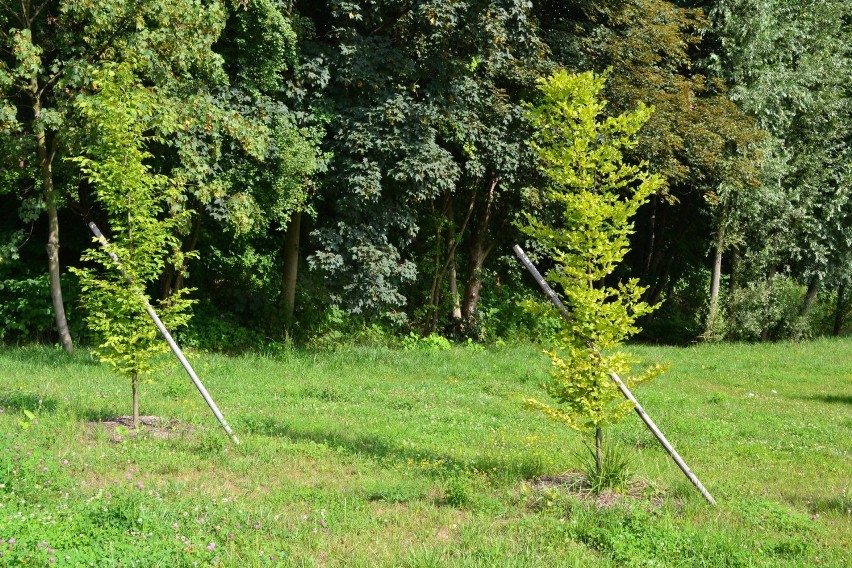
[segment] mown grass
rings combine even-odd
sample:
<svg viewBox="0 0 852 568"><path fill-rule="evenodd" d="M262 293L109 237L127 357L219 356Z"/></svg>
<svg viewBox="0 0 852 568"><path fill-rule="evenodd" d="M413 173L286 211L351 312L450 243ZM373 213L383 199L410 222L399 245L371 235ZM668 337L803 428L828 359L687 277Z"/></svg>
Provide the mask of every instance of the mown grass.
<svg viewBox="0 0 852 568"><path fill-rule="evenodd" d="M294 352L236 357L198 354L190 359L243 443L231 445L182 371L174 367L143 386L141 411L192 426L165 440L143 434L116 442L95 421L129 412L129 386L83 352L71 357L44 347L0 350L0 565L42 565L149 566L674 566L846 566L852 564L848 540L852 530L849 451L852 447L852 341L822 341L799 344L702 346L691 348L633 348L644 362L669 362L672 370L636 392L641 402L720 504L708 507L637 418L631 416L609 434L637 451L633 468L648 484L642 496L607 508L552 489L536 489L530 479L564 472L583 443L579 435L520 408L520 395L538 394L549 362L532 346L436 351L395 351L382 348L354 348L333 352Z"/></svg>

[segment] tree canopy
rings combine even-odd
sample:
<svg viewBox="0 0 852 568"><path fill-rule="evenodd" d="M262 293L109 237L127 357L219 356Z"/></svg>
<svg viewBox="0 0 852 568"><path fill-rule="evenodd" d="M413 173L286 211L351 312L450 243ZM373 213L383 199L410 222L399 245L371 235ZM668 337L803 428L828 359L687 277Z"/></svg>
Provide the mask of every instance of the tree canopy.
<svg viewBox="0 0 852 568"><path fill-rule="evenodd" d="M624 256L606 279L636 280L642 301L661 308L640 318L645 339L680 342L726 338L755 340L843 332L848 314L852 233L850 128L852 71L849 3L838 0L787 3L776 0L623 0L593 3L586 0L232 1L25 0L0 7L0 339L93 342L92 332L81 325L80 280L68 268L85 269L89 219L113 230L109 205L79 158L108 136L83 110L105 69L132 65L134 95L154 102L138 117L143 167L175 189L168 211L185 213L168 229L181 262L164 264L145 290L151 298L179 298L186 287L194 289L196 321L184 334L185 341L211 347L246 346L269 340L319 342L332 338L420 333L483 340L546 333L519 305L536 294L509 254L509 245L528 238L517 227L526 213L549 225L561 214L545 197L548 175L535 164L542 127L527 113L544 99L537 82L555 72L606 74L602 122L641 107L654 108L623 152L626 168L642 163L662 181L637 208ZM564 268L566 260L529 240L527 246L547 268Z"/></svg>

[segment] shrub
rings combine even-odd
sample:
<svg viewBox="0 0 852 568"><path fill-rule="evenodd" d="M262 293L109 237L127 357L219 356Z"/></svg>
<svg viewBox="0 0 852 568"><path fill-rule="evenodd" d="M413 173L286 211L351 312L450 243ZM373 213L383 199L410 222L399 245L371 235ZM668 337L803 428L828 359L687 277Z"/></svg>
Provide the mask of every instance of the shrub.
<svg viewBox="0 0 852 568"><path fill-rule="evenodd" d="M437 334L431 334L427 336L420 336L412 332L402 340L402 345L405 350L422 350L435 352L440 351L449 350L452 346L450 341L446 338Z"/></svg>
<svg viewBox="0 0 852 568"><path fill-rule="evenodd" d="M725 338L743 341L758 341L765 338L777 340L792 338L799 324L800 311L805 288L786 275L777 275L769 280L759 280L737 289L729 301L728 314L725 325ZM806 331L806 335L810 334L810 325L806 322L803 327Z"/></svg>
<svg viewBox="0 0 852 568"><path fill-rule="evenodd" d="M52 334L54 327L54 320L51 304L49 288L48 274L30 278L14 279L9 278L0 280L0 340L13 339L42 339Z"/></svg>

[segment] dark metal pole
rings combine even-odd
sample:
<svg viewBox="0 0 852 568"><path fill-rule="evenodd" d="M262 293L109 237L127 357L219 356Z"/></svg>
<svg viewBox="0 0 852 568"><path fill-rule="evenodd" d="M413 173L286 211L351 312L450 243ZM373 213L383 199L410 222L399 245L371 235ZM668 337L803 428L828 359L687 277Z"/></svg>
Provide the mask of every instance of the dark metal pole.
<svg viewBox="0 0 852 568"><path fill-rule="evenodd" d="M152 307L143 293L139 291L146 311L153 321L201 394L207 404L223 428L236 445L241 444L224 418L221 412L211 397L177 344ZM89 227L101 245L114 262L121 275L125 277L127 284L135 288L135 283L126 273L115 253L109 250L107 240L94 223L90 222Z"/></svg>
<svg viewBox="0 0 852 568"><path fill-rule="evenodd" d="M610 376L621 392L623 396L633 404L635 411L688 478L702 494L709 503L713 505L717 504L715 500L683 460L639 403L625 384L615 372L610 371ZM572 318L567 308L535 267L519 245L514 245L513 249L515 253L553 303L561 312L564 318L570 322ZM595 345L590 343L589 347L598 358L600 354Z"/></svg>

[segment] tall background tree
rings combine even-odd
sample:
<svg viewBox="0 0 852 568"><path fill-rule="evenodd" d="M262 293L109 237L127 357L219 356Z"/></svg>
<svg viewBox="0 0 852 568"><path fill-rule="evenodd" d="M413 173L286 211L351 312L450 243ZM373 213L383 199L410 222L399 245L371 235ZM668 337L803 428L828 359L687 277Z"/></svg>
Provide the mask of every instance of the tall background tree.
<svg viewBox="0 0 852 568"><path fill-rule="evenodd" d="M758 124L773 136L768 146L775 159L774 175L766 176L764 207L746 209L755 215L742 221L758 246L744 251L745 268L771 288L774 274L785 273L807 286L800 308L801 317L792 333L799 337L821 283L842 273L848 249L850 227L849 142L850 117L849 86L852 75L852 51L850 28L852 9L847 2L833 0L786 3L769 0L719 0L711 9L718 50L717 68L731 85L731 99L755 118ZM763 336L768 337L771 330L764 327Z"/></svg>
<svg viewBox="0 0 852 568"><path fill-rule="evenodd" d="M298 6L315 33L306 46L313 75L327 80L317 92L333 114L327 148L333 156L323 187L324 198L313 235L317 246L310 258L312 266L333 281L333 300L352 312L400 318L406 305L412 313L422 305L421 318L426 328L434 331L445 310L458 320L470 320L476 311L482 286L484 264L510 221L522 186L534 170L525 141L528 131L519 104L547 60L526 2L424 2L378 3L333 2ZM423 288L413 284L418 274L425 276Z"/></svg>
<svg viewBox="0 0 852 568"><path fill-rule="evenodd" d="M4 176L4 193L19 207L23 223L33 223L42 210L48 219L48 253L51 294L60 340L68 351L72 344L63 306L58 252L60 223L71 228L77 250L85 242L82 219L104 217L80 171L62 158L74 154L89 132L89 124L78 115L74 102L91 87L92 74L106 63L138 59L138 74L146 88L156 92L159 102L175 119L157 125L160 144L151 150L156 169L179 179L186 189L180 202L198 212L184 229L187 251L197 247L201 217L210 217L243 232L265 215L285 223L287 211L302 208L303 179L313 166L311 150L304 141L315 134L300 130L278 98L283 84L282 70L293 62L295 37L281 5L270 2L173 2L112 0L95 4L70 0L0 5L0 87L3 101L0 138L3 160L13 175ZM183 286L182 271L167 270L160 280L164 297ZM261 30L265 50L245 48ZM20 242L25 228L15 228L12 233ZM287 155L289 145L303 149ZM70 262L77 261L72 249Z"/></svg>
<svg viewBox="0 0 852 568"><path fill-rule="evenodd" d="M91 85L92 73L106 61L120 61L132 54L140 60L140 73L184 119L178 130L189 131L199 119L197 113L211 108L197 87L217 82L222 61L210 50L224 23L224 11L219 3L203 5L191 1L165 2L130 2L114 0L95 4L81 1L3 3L0 7L0 83L4 104L0 147L7 151L2 157L7 167L16 165L26 172L12 181L24 211L43 210L47 218L47 246L51 296L59 338L66 351L72 349L60 282L61 267L59 258L60 210L68 205L85 215L88 208L88 196L77 172L63 161L85 134L88 125L75 110L74 100ZM30 213L24 220L33 220Z"/></svg>

